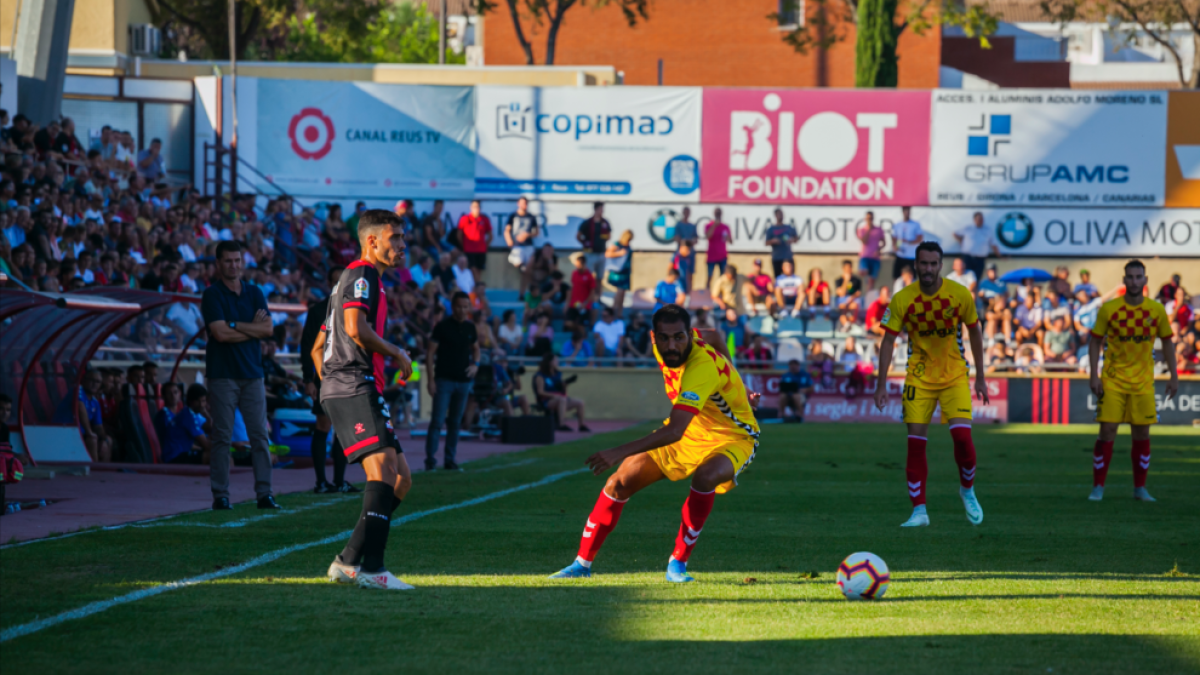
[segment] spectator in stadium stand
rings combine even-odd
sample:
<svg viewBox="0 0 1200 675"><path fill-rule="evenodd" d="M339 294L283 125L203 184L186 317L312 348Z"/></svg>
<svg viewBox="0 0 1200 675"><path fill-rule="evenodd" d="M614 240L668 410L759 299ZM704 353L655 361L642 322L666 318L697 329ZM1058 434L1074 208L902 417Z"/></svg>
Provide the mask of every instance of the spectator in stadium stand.
<svg viewBox="0 0 1200 675"><path fill-rule="evenodd" d="M415 207L413 200L409 199L402 199L397 202L394 208L394 212L399 216L403 225L406 240L412 240L420 226L414 207Z"/></svg>
<svg viewBox="0 0 1200 675"><path fill-rule="evenodd" d="M864 215L864 224L855 232L861 244L859 262L859 270L866 276L869 291L874 289L881 267L880 257L885 241L885 232L875 224L873 211L867 211Z"/></svg>
<svg viewBox="0 0 1200 675"><path fill-rule="evenodd" d="M487 252L494 235L489 217L481 212L481 205L480 200L476 199L471 201L469 213L462 216L458 223L458 228L461 233L461 246L476 277L480 277L486 268L487 258ZM469 289L459 288L465 292L470 293Z"/></svg>
<svg viewBox="0 0 1200 675"><path fill-rule="evenodd" d="M179 388L173 383L169 382L163 384L161 389L163 406L154 415L153 423L156 434L161 444L165 444L168 439L174 417L180 410L181 398Z"/></svg>
<svg viewBox="0 0 1200 675"><path fill-rule="evenodd" d="M703 308L697 308L694 315L692 326L699 330L716 330L716 324L714 320L707 309Z"/></svg>
<svg viewBox="0 0 1200 675"><path fill-rule="evenodd" d="M800 361L792 358L788 363L788 369L780 376L779 387L780 393L778 414L780 419L793 423L802 423L807 401L814 391L814 384L810 375L802 366ZM790 409L791 415L786 414Z"/></svg>
<svg viewBox="0 0 1200 675"><path fill-rule="evenodd" d="M810 374L816 382L825 388L831 388L835 386L834 372L835 364L833 357L828 353L824 351L824 344L820 339L810 342L808 365Z"/></svg>
<svg viewBox="0 0 1200 675"><path fill-rule="evenodd" d="M1060 266L1056 268L1054 278L1047 284L1048 297L1056 297L1063 300L1071 298L1073 294L1071 285L1069 281L1069 269L1065 266Z"/></svg>
<svg viewBox="0 0 1200 675"><path fill-rule="evenodd" d="M1089 299L1100 296L1099 290L1095 285L1090 282L1090 272L1086 269L1079 270L1080 283L1073 288L1073 293L1077 295L1081 290L1088 294Z"/></svg>
<svg viewBox="0 0 1200 675"><path fill-rule="evenodd" d="M167 437L161 441L163 463L174 464L211 464L215 450L210 435L213 431L213 422L205 418L210 414L207 392L204 386L194 383L188 389L186 397L186 405L172 417Z"/></svg>
<svg viewBox="0 0 1200 675"><path fill-rule="evenodd" d="M1173 301L1164 306L1171 321L1174 337L1178 339L1185 333L1192 322L1194 313L1189 305L1190 300L1183 287L1177 287Z"/></svg>
<svg viewBox="0 0 1200 675"><path fill-rule="evenodd" d="M12 412L12 398L6 394L0 393L0 443L11 443L11 433L8 422Z"/></svg>
<svg viewBox="0 0 1200 675"><path fill-rule="evenodd" d="M551 315L547 312L537 312L533 324L529 327L525 345L525 356L540 357L547 353L552 353L552 344L555 331L551 325Z"/></svg>
<svg viewBox="0 0 1200 675"><path fill-rule="evenodd" d="M615 318L613 308L604 308L600 319L593 328L597 336L597 351L600 356L607 358L614 358L619 357L622 338L625 334L626 330L625 322L621 319Z"/></svg>
<svg viewBox="0 0 1200 675"><path fill-rule="evenodd" d="M538 404L553 415L556 422L558 431L573 431L565 423L566 415L573 410L576 414L579 432L591 432L585 422L585 405L583 401L570 397L567 392L567 385L559 368L558 357L551 353L546 353L542 357L539 367L533 378L533 384Z"/></svg>
<svg viewBox="0 0 1200 675"><path fill-rule="evenodd" d="M528 198L522 195L517 202L517 210L509 216L504 229L504 236L507 246L511 249L507 260L521 272L521 281L518 290L522 294L532 281L530 264L535 254L534 242L539 233L539 228L536 217L528 212Z"/></svg>
<svg viewBox="0 0 1200 675"><path fill-rule="evenodd" d="M446 470L461 471L455 460L460 426L468 399L471 393L480 358L480 348L476 327L468 318L471 310L469 296L460 290L452 298L452 314L438 323L433 330L426 356L426 369L424 375L429 393L434 399L425 447L425 471L436 469L436 456L442 425L446 425L446 439L443 465Z"/></svg>
<svg viewBox="0 0 1200 675"><path fill-rule="evenodd" d="M696 245L698 241L698 233L696 225L690 221L691 212L689 207L684 206L681 211L681 216L675 226L675 240L677 248L673 265L680 271L681 281L687 293L694 289L692 285L696 262Z"/></svg>
<svg viewBox="0 0 1200 675"><path fill-rule="evenodd" d="M104 427L100 402L98 397L102 386L102 376L96 369L87 369L78 393L77 415L86 450L94 462L112 462L112 439L108 437Z"/></svg>
<svg viewBox="0 0 1200 675"><path fill-rule="evenodd" d="M636 311L632 316L621 342L621 350L620 354L621 358L642 359L653 359L650 344L650 327L642 313Z"/></svg>
<svg viewBox="0 0 1200 675"><path fill-rule="evenodd" d="M719 269L722 276L726 272L728 261L728 245L733 244L732 230L722 220L723 213L721 207L715 207L712 219L705 227L705 238L708 243L706 255L706 264L707 270L705 288L712 289L714 278L714 269Z"/></svg>
<svg viewBox="0 0 1200 675"><path fill-rule="evenodd" d="M773 354L770 347L766 343L764 336L760 335L754 335L749 345L742 348L738 355L739 360L751 364L743 366L745 369L758 370L764 370L768 369L773 361Z"/></svg>
<svg viewBox="0 0 1200 675"><path fill-rule="evenodd" d="M346 226L350 235L350 239L354 241L358 241L358 225L361 215L368 209L364 201L357 201L355 207L355 211L346 221Z"/></svg>
<svg viewBox="0 0 1200 675"><path fill-rule="evenodd" d="M474 272L469 265L470 259L468 254L459 254L455 266L451 268L454 278L454 284L458 291L462 292L469 295L474 289L476 277Z"/></svg>
<svg viewBox="0 0 1200 675"><path fill-rule="evenodd" d="M973 273L976 279L982 278L986 261L989 253L1000 258L1001 254L994 236L990 228L985 227L984 218L982 212L974 212L973 217L973 224L962 228L955 232L954 236L960 245L960 252L965 260L966 268Z"/></svg>
<svg viewBox="0 0 1200 675"><path fill-rule="evenodd" d="M790 261L794 264L794 258L791 245L798 239L798 234L793 225L784 222L784 214L781 208L775 208L774 213L775 222L764 231L765 243L772 248L771 258L774 276L778 277L782 271L782 264L786 261Z"/></svg>
<svg viewBox="0 0 1200 675"><path fill-rule="evenodd" d="M899 278L903 269L907 268L914 270L916 248L924 239L924 234L920 223L911 219L911 207L905 205L902 209L902 220L892 226L893 250L895 260L893 266L893 278Z"/></svg>
<svg viewBox="0 0 1200 675"><path fill-rule="evenodd" d="M524 332L523 328L517 320L515 309L508 309L503 312L501 323L498 329L498 344L509 355L519 354Z"/></svg>
<svg viewBox="0 0 1200 675"><path fill-rule="evenodd" d="M582 326L576 325L571 331L571 338L561 347L561 355L566 365L572 367L590 367L594 366L595 351L593 345L586 338L586 331Z"/></svg>
<svg viewBox="0 0 1200 675"><path fill-rule="evenodd" d="M967 269L967 265L963 257L954 258L952 264L953 268L951 273L947 274L945 278L960 284L968 289L974 294L977 287L977 282L978 278L973 270Z"/></svg>
<svg viewBox="0 0 1200 675"><path fill-rule="evenodd" d="M242 411L250 440L258 509L280 509L271 493L271 475L272 459L269 452L265 386L260 341L272 338L274 330L265 299L259 287L242 281L245 262L241 244L230 241L217 244L216 252L219 280L203 294L202 310L209 337L206 347L206 374L213 424L210 472L214 511L232 509L229 500L230 450L236 411Z"/></svg>
<svg viewBox="0 0 1200 675"><path fill-rule="evenodd" d="M444 206L444 200L438 199L433 202L432 211L421 218L420 225L420 234L418 241L421 248L433 259L437 259L443 251L448 251L443 242L445 231L443 216Z"/></svg>
<svg viewBox="0 0 1200 675"><path fill-rule="evenodd" d="M897 293L913 283L914 281L914 268L911 266L906 266L901 268L899 276L894 281L892 289L893 294Z"/></svg>
<svg viewBox="0 0 1200 675"><path fill-rule="evenodd" d="M1067 322L1063 317L1059 316L1054 319L1044 335L1044 352L1047 363L1072 364L1078 363L1074 353L1073 340L1074 336Z"/></svg>
<svg viewBox="0 0 1200 675"><path fill-rule="evenodd" d="M677 304L684 307L687 297L683 287L679 280L680 274L678 270L672 268L667 270L666 278L658 282L654 291L655 311L668 304Z"/></svg>
<svg viewBox="0 0 1200 675"><path fill-rule="evenodd" d="M1002 339L1011 342L1013 338L1013 314L1002 294L992 298L982 315L985 320L985 337L989 343L997 339ZM1093 324L1095 319L1094 312L1092 318Z"/></svg>
<svg viewBox="0 0 1200 675"><path fill-rule="evenodd" d="M1171 279L1160 287L1155 299L1165 306L1169 302L1174 300L1177 291L1181 286L1181 276L1177 273L1172 275Z"/></svg>
<svg viewBox="0 0 1200 675"><path fill-rule="evenodd" d="M605 282L615 290L612 306L616 313L623 316L624 312L624 300L626 292L630 290L632 271L632 255L631 244L634 234L631 230L624 230L617 240L610 242L605 252L605 261L604 266Z"/></svg>
<svg viewBox="0 0 1200 675"><path fill-rule="evenodd" d="M852 261L844 260L841 265L841 275L834 283L834 299L836 306L843 316L848 316L852 319L856 318L861 308L862 294L862 282L860 278L853 274L854 267Z"/></svg>
<svg viewBox="0 0 1200 675"><path fill-rule="evenodd" d="M725 267L723 272L710 286L710 293L716 308L722 311L729 309L736 310L737 306L738 271L735 265L730 264Z"/></svg>
<svg viewBox="0 0 1200 675"><path fill-rule="evenodd" d="M730 354L735 354L750 342L751 332L747 327L748 319L737 312L735 308L731 307L724 311L723 319L718 325L718 329L726 341L727 349Z"/></svg>
<svg viewBox="0 0 1200 675"><path fill-rule="evenodd" d="M472 291L469 295L472 303L472 309L480 314L486 321L490 322L493 317L489 301L486 294L487 288L487 283L483 279L476 282Z"/></svg>
<svg viewBox="0 0 1200 675"><path fill-rule="evenodd" d="M409 274L412 280L416 285L418 289L424 289L429 283L433 281L432 268L433 258L419 248L412 254L418 258L417 262L409 268Z"/></svg>
<svg viewBox="0 0 1200 675"><path fill-rule="evenodd" d="M604 202L594 202L593 207L594 211L592 216L581 223L578 229L576 237L587 257L588 266L598 275L602 272L607 243L611 236L611 226L604 216Z"/></svg>
<svg viewBox="0 0 1200 675"><path fill-rule="evenodd" d="M564 328L570 330L576 326L586 329L594 321L593 308L599 297L599 291L595 275L587 266L587 259L585 254L581 252L576 252L569 257L575 268L571 277L571 286L564 324Z"/></svg>
<svg viewBox="0 0 1200 675"><path fill-rule="evenodd" d="M887 309L890 299L891 292L887 286L880 286L878 298L868 306L865 316L865 327L868 332L882 339L884 332L881 325L883 316Z"/></svg>
<svg viewBox="0 0 1200 675"><path fill-rule="evenodd" d="M137 160L137 174L149 182L157 182L165 177L164 161L161 154L162 142L159 138L153 138L148 149L139 152Z"/></svg>
<svg viewBox="0 0 1200 675"><path fill-rule="evenodd" d="M452 261L451 253L444 252L439 255L437 264L431 267L430 271L436 286L437 294L447 299L454 288L455 288L456 278Z"/></svg>
<svg viewBox="0 0 1200 675"><path fill-rule="evenodd" d="M833 310L831 294L829 284L823 280L823 274L820 268L815 267L810 269L808 280L805 291L807 300L807 305L810 312L832 314Z"/></svg>
<svg viewBox="0 0 1200 675"><path fill-rule="evenodd" d="M804 290L805 284L804 280L794 274L794 264L790 261L783 261L780 273L774 280L774 292L776 303L781 312L787 313L790 307L792 316L799 316L803 307L805 296Z"/></svg>
<svg viewBox="0 0 1200 675"><path fill-rule="evenodd" d="M1030 342L1040 343L1044 332L1043 324L1044 312L1040 299L1038 289L1034 288L1032 292L1026 295L1023 301L1014 312L1015 334L1015 339L1018 344Z"/></svg>
<svg viewBox="0 0 1200 675"><path fill-rule="evenodd" d="M976 288L976 292L978 297L985 300L990 300L998 296L1005 296L1007 292L1007 288L1005 283L999 280L997 267L994 263L987 266L984 278L978 281Z"/></svg>
<svg viewBox="0 0 1200 675"><path fill-rule="evenodd" d="M1048 331L1055 320L1061 318L1064 320L1064 325L1069 328L1071 324L1072 315L1069 301L1064 300L1060 300L1056 294L1050 293L1043 305L1043 328Z"/></svg>
<svg viewBox="0 0 1200 675"><path fill-rule="evenodd" d="M774 284L771 277L763 272L761 258L756 258L753 262L751 271L742 287L746 314L754 317L757 313L757 304L765 304L768 314L774 314L775 310Z"/></svg>

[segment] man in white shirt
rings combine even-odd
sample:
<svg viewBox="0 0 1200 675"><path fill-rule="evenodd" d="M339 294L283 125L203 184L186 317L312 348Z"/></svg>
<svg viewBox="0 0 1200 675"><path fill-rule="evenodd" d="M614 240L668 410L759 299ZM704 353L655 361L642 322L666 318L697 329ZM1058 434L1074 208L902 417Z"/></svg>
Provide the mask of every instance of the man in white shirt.
<svg viewBox="0 0 1200 675"><path fill-rule="evenodd" d="M792 261L783 261L780 275L774 280L776 300L782 312L787 313L790 306L793 316L799 316L805 297L806 283L804 279L795 275Z"/></svg>
<svg viewBox="0 0 1200 675"><path fill-rule="evenodd" d="M900 278L901 270L905 267L915 270L916 247L924 240L923 229L919 223L911 219L911 207L906 206L902 208L903 221L893 224L891 231L893 240L893 251L895 255L895 261L893 267L893 278Z"/></svg>
<svg viewBox="0 0 1200 675"><path fill-rule="evenodd" d="M474 290L475 282L474 275L471 271L468 265L468 260L465 254L460 254L456 263L452 270L458 290L469 295Z"/></svg>
<svg viewBox="0 0 1200 675"><path fill-rule="evenodd" d="M965 259L967 269L974 273L976 279L982 278L986 259L990 253L1000 257L998 245L991 231L984 226L984 218L982 212L975 212L973 216L974 224L963 228L955 232L954 236L960 245L960 250Z"/></svg>
<svg viewBox="0 0 1200 675"><path fill-rule="evenodd" d="M594 331L599 336L597 353L602 357L618 357L620 344L625 332L625 324L623 320L614 318L613 308L605 308L602 313L600 321L595 324Z"/></svg>
<svg viewBox="0 0 1200 675"><path fill-rule="evenodd" d="M953 273L947 274L945 278L960 284L967 288L974 294L976 287L978 278L974 272L966 268L966 264L963 257L953 259Z"/></svg>

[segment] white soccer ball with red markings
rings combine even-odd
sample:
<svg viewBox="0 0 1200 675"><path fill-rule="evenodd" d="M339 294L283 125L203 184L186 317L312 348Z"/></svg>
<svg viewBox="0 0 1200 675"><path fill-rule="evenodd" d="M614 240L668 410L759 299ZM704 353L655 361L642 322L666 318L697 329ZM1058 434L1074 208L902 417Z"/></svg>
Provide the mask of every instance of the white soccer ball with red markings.
<svg viewBox="0 0 1200 675"><path fill-rule="evenodd" d="M837 586L848 600L872 600L882 598L886 592L890 579L888 567L880 557L868 552L857 552L847 557L840 566L837 573Z"/></svg>

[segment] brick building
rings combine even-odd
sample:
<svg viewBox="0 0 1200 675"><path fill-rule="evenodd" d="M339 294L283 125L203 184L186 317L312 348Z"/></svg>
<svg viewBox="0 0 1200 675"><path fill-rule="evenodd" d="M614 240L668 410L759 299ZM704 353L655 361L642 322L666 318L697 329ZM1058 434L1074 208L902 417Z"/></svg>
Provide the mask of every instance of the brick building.
<svg viewBox="0 0 1200 675"><path fill-rule="evenodd" d="M649 19L630 29L619 8L611 4L596 10L577 6L566 14L557 39L555 65L603 64L624 72L624 83L634 85L658 84L658 60L663 60L663 84L680 86L853 87L855 62L853 26L843 27L847 39L824 53L799 54L781 39L787 29L767 17L780 9L780 0L652 0ZM941 45L940 31L934 29L920 37L907 30L900 39L899 87L906 88L930 88L938 86ZM505 3L498 3L498 9L486 17L482 38L485 65L520 65L526 62ZM544 63L547 28L524 21L523 30L533 44L536 63Z"/></svg>

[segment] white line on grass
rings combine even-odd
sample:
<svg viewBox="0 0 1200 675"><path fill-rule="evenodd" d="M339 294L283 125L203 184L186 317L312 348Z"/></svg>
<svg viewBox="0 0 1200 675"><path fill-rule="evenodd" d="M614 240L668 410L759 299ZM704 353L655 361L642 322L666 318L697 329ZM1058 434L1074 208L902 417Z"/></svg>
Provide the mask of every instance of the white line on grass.
<svg viewBox="0 0 1200 675"><path fill-rule="evenodd" d="M105 600L90 603L81 607L46 618L7 628L0 632L0 643L43 630L71 620L84 618L117 606L152 597L165 592L189 587L236 574L277 560L292 553L332 543L347 538L353 530L348 530L314 541L290 546L266 553L237 565L189 578L143 589ZM444 512L476 505L522 491L546 485L589 470L583 468L549 475L535 482L521 485L449 505L409 514L392 521L392 527Z"/></svg>
<svg viewBox="0 0 1200 675"><path fill-rule="evenodd" d="M476 470L471 470L470 473L481 473L527 465L539 461L537 458L531 458L525 460L498 465Z"/></svg>

